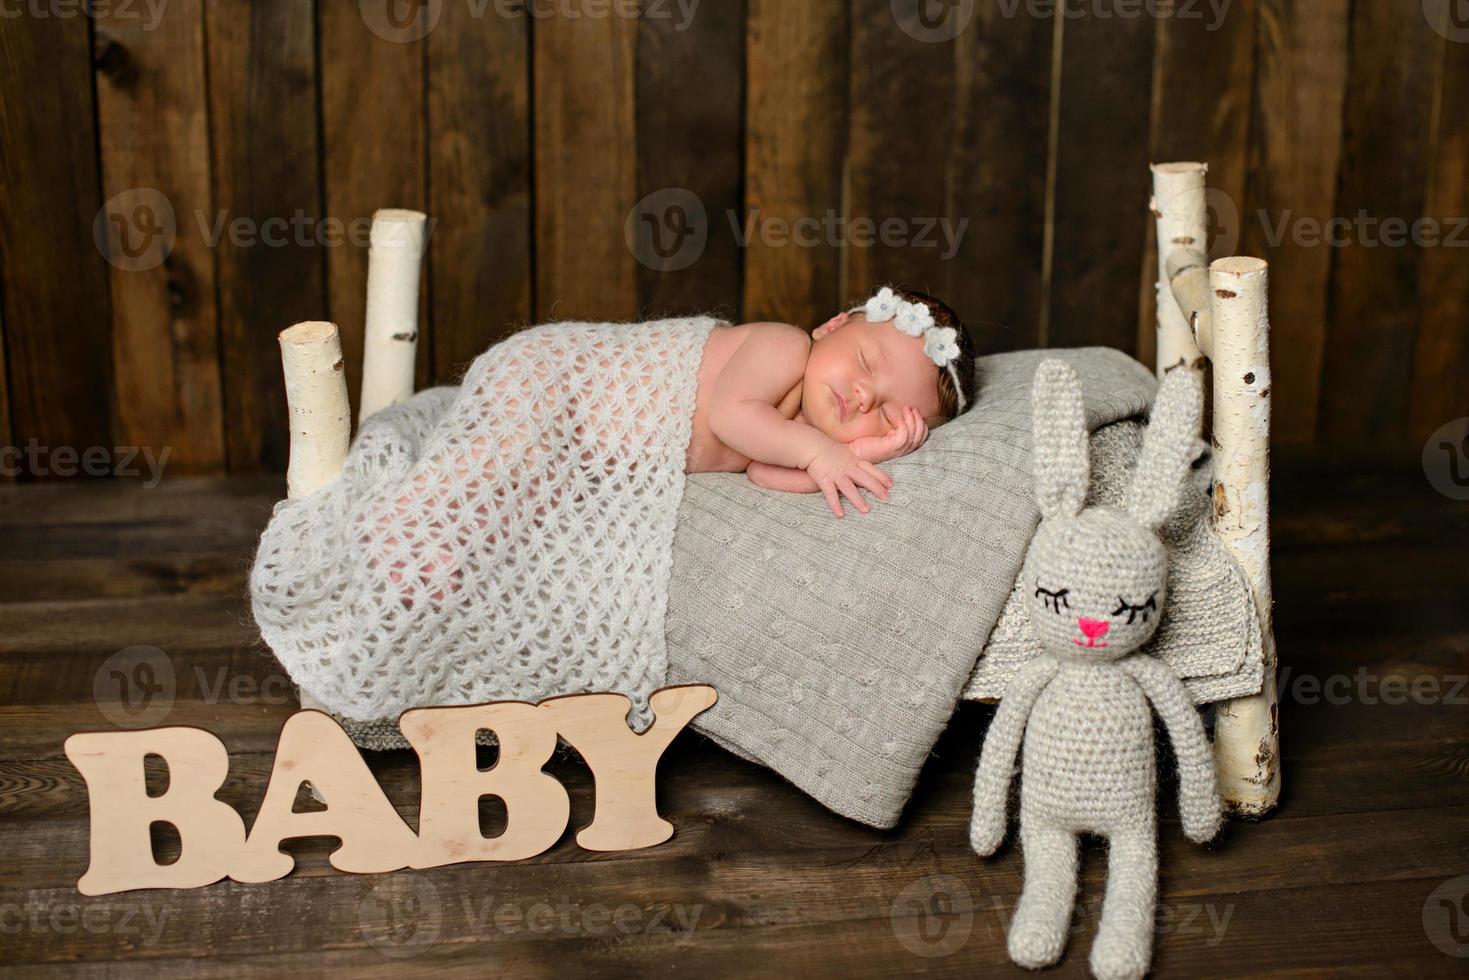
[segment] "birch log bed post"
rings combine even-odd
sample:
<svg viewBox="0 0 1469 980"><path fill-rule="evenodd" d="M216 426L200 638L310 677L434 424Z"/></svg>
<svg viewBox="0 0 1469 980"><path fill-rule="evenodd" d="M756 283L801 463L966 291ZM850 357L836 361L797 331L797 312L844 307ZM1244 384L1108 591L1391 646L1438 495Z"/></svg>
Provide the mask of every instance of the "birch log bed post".
<svg viewBox="0 0 1469 980"><path fill-rule="evenodd" d="M351 412L338 327L331 322L307 321L291 326L279 334L290 429L287 493L289 500L308 496L335 478L347 458L351 428ZM318 708L320 703L298 688L301 708Z"/></svg>
<svg viewBox="0 0 1469 980"><path fill-rule="evenodd" d="M1214 751L1219 788L1230 811L1242 816L1261 817L1277 804L1280 786L1276 676L1277 655L1273 633L1269 543L1269 441L1271 409L1268 302L1268 265L1263 259L1234 256L1207 262L1206 165L1191 162L1154 165L1153 206L1158 238L1157 369L1159 376L1176 369L1202 370L1207 360L1212 366L1213 442L1216 453L1214 526L1221 539L1238 560L1250 584L1260 618L1263 647L1263 680L1261 693L1221 703L1216 716Z"/></svg>
<svg viewBox="0 0 1469 980"><path fill-rule="evenodd" d="M426 214L406 209L382 209L373 214L365 316L362 386L359 409L359 422L413 395L417 347L420 271L425 242Z"/></svg>

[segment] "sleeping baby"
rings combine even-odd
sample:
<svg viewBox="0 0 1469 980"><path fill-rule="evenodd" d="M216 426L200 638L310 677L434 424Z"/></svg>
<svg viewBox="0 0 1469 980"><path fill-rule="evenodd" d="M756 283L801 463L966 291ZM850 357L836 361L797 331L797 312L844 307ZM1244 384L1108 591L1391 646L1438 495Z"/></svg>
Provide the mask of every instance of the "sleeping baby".
<svg viewBox="0 0 1469 980"><path fill-rule="evenodd" d="M911 453L925 443L930 429L958 416L974 402L974 349L955 313L942 302L921 293L884 288L862 305L833 317L810 334L790 324L762 322L710 328L699 361L690 436L684 456L684 473L745 472L753 483L772 490L803 493L821 492L835 517L845 517L845 504L867 514L871 508L862 491L884 500L894 482L877 464ZM404 546L411 554L388 574L393 585L402 586L414 579L409 568L429 577L457 567L460 561L446 534L433 534L439 540L412 545L398 536L426 511L425 501L477 483L507 460L527 458L555 459L554 439L542 432L532 437L502 421L495 438L472 436L465 449L447 452L450 465L420 467L401 495L375 510L373 537L386 546ZM557 480L550 470L516 483L516 495L531 512L517 518L518 508L481 499L472 508L483 541L512 537L511 528L522 519L539 528L547 522L547 502L535 499L536 490ZM633 473L641 462L621 441L661 428L664 413L654 410L625 413L620 405L601 414L609 420L593 433L572 421L579 444L611 449ZM657 385L655 379L637 370L627 378L619 372L608 396L614 402L624 390ZM556 414L537 403L530 418ZM497 387L479 384L498 399L504 396ZM448 427L457 440L461 426ZM555 400L547 388L542 401ZM576 506L584 498L572 490ZM606 369L612 358L598 358Z"/></svg>
<svg viewBox="0 0 1469 980"><path fill-rule="evenodd" d="M973 357L956 316L937 300L884 288L860 307L834 317L812 333L774 322L723 326L706 316L633 323L545 323L513 333L477 357L458 386L426 390L364 421L338 478L308 496L284 502L271 516L251 573L252 610L264 640L305 691L332 711L357 721L388 719L413 706L528 701L579 691L620 691L632 698L635 727L652 722L649 696L666 674L665 618L681 507L690 472L746 472L751 482L775 490L821 494L836 517L887 496L893 482L878 464L918 449L932 427L965 411L975 401ZM706 504L740 504L718 492Z"/></svg>
<svg viewBox="0 0 1469 980"><path fill-rule="evenodd" d="M870 510L861 490L886 500L892 480L877 464L912 452L926 441L929 429L953 418L973 403L974 354L959 319L944 303L923 294L883 288L864 305L834 317L811 333L782 323L753 323L715 328L710 334L699 369L693 430L687 453L686 472L745 472L759 487L792 492L821 492L838 519L845 513L841 497L864 514Z"/></svg>

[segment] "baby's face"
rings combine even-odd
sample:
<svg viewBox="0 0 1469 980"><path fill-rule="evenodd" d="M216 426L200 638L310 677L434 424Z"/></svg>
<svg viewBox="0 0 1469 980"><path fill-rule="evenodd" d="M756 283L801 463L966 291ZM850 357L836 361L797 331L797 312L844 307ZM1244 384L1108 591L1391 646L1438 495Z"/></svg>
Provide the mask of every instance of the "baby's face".
<svg viewBox="0 0 1469 980"><path fill-rule="evenodd" d="M901 419L906 406L915 406L932 427L941 421L937 382L938 367L924 352L922 339L902 334L892 322L869 323L862 314L842 314L815 330L803 381L802 412L809 423L840 443L849 443L861 437L886 435Z"/></svg>

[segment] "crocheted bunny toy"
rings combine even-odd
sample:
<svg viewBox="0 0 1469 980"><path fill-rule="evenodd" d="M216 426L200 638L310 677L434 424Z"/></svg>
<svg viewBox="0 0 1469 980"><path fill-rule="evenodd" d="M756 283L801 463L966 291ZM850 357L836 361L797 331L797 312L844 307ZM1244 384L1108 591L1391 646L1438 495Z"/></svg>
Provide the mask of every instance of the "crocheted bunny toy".
<svg viewBox="0 0 1469 980"><path fill-rule="evenodd" d="M1185 686L1165 663L1139 651L1156 629L1167 583L1167 557L1157 533L1175 509L1198 443L1203 390L1192 372L1174 371L1162 383L1123 507L1084 506L1089 481L1086 426L1081 391L1073 370L1059 360L1042 363L1033 382L1033 461L1037 499L1042 519L1023 566L1022 583L1034 593L1027 614L1041 652L1010 681L985 739L974 787L971 843L978 855L992 855L1005 834L1007 798L1016 755L1023 743L1020 826L1026 881L1008 933L1008 953L1016 964L1032 969L1055 964L1064 950L1077 889L1078 834L1093 833L1109 840L1108 874L1100 925L1090 955L1091 971L1099 978L1143 977L1152 953L1157 882L1155 733L1149 702L1162 718L1174 746L1180 774L1179 802L1184 833L1201 844L1215 837L1223 817L1209 742Z"/></svg>

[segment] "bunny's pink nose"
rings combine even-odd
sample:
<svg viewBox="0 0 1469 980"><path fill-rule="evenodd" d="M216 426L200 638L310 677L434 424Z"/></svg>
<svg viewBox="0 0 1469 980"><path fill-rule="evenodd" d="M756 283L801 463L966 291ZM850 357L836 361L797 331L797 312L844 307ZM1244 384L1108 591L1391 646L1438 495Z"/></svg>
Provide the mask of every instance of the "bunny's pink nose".
<svg viewBox="0 0 1469 980"><path fill-rule="evenodd" d="M1083 634L1090 640L1094 641L1107 633L1110 625L1107 620L1084 618L1078 618L1078 625Z"/></svg>

